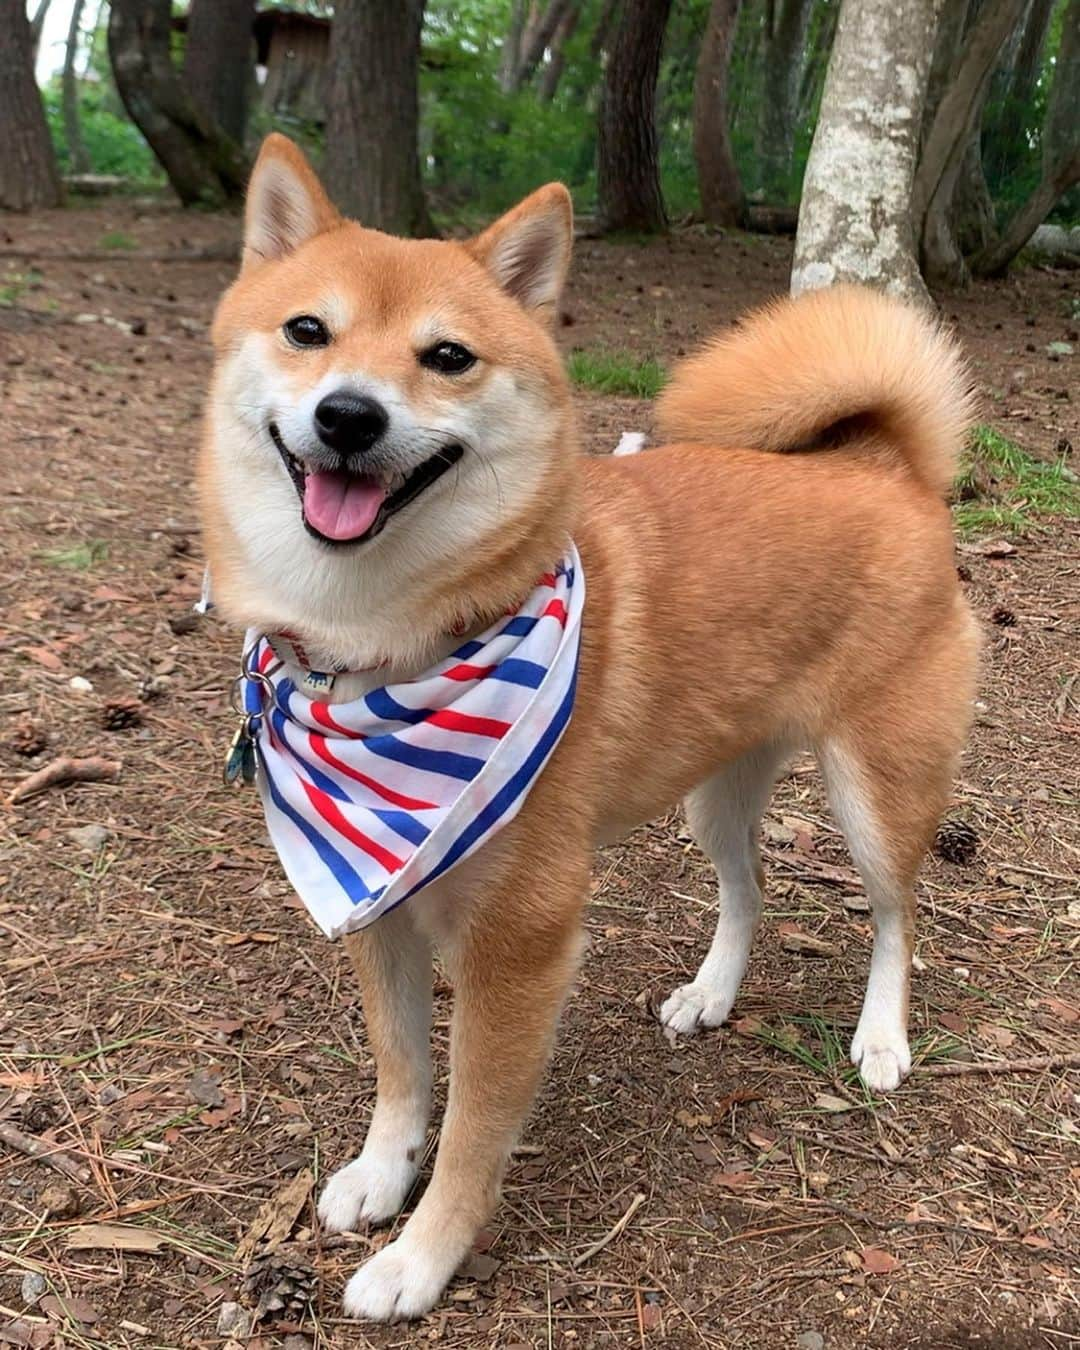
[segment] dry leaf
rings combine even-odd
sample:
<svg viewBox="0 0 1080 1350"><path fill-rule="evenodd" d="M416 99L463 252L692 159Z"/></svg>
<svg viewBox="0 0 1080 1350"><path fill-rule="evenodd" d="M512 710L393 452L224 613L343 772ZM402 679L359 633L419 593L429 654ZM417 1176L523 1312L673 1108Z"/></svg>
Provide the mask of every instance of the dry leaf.
<svg viewBox="0 0 1080 1350"><path fill-rule="evenodd" d="M683 1109L675 1111L675 1117L678 1122L688 1129L710 1126L713 1122L711 1115L694 1114Z"/></svg>
<svg viewBox="0 0 1080 1350"><path fill-rule="evenodd" d="M830 1113L842 1113L857 1109L857 1104L826 1093L820 1093L815 1098L813 1104L816 1109Z"/></svg>
<svg viewBox="0 0 1080 1350"><path fill-rule="evenodd" d="M50 1319L62 1321L68 1319L86 1324L92 1324L98 1320L99 1315L94 1307L85 1299L74 1295L62 1297L48 1293L39 1300L38 1306Z"/></svg>
<svg viewBox="0 0 1080 1350"><path fill-rule="evenodd" d="M887 1274L896 1269L899 1264L899 1259L882 1249L870 1248L865 1248L860 1251L860 1256L863 1268L867 1273L876 1275Z"/></svg>
<svg viewBox="0 0 1080 1350"><path fill-rule="evenodd" d="M1028 1232L1021 1239L1021 1244L1030 1248L1043 1250L1051 1247L1052 1243L1046 1238L1039 1234L1032 1232Z"/></svg>
<svg viewBox="0 0 1080 1350"><path fill-rule="evenodd" d="M1050 996L1045 996L1039 1000L1039 1005L1047 1008L1054 1013L1062 1020L1071 1025L1080 1019L1080 1010L1061 999Z"/></svg>
<svg viewBox="0 0 1080 1350"><path fill-rule="evenodd" d="M756 1179L752 1171L739 1171L737 1172L717 1172L713 1174L711 1179L713 1184L722 1187L735 1190L745 1188L756 1183Z"/></svg>
<svg viewBox="0 0 1080 1350"><path fill-rule="evenodd" d="M29 657L35 662L49 670L56 672L61 671L63 663L59 657L47 647L37 646L21 649L23 654Z"/></svg>
<svg viewBox="0 0 1080 1350"><path fill-rule="evenodd" d="M964 1034L967 1030L968 1025L966 1019L957 1013L945 1012L940 1014L938 1019L941 1025L948 1030L957 1034Z"/></svg>
<svg viewBox="0 0 1080 1350"><path fill-rule="evenodd" d="M267 1250L272 1250L287 1239L312 1190L314 1179L310 1170L305 1168L260 1207L253 1222L237 1246L236 1259L242 1265L246 1264L261 1241Z"/></svg>
<svg viewBox="0 0 1080 1350"><path fill-rule="evenodd" d="M159 1252L163 1243L163 1237L141 1227L119 1224L95 1223L82 1225L70 1229L67 1235L67 1247L72 1250L115 1250L145 1252Z"/></svg>

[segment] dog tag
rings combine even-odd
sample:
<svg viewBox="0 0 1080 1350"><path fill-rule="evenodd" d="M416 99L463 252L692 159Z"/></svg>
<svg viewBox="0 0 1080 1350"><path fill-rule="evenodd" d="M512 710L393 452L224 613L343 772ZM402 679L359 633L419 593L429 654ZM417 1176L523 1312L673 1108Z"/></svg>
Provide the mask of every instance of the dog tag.
<svg viewBox="0 0 1080 1350"><path fill-rule="evenodd" d="M241 722L230 744L224 765L223 778L226 785L231 785L239 781L246 785L254 782L257 770L257 757L254 739L251 732L250 717L245 717Z"/></svg>

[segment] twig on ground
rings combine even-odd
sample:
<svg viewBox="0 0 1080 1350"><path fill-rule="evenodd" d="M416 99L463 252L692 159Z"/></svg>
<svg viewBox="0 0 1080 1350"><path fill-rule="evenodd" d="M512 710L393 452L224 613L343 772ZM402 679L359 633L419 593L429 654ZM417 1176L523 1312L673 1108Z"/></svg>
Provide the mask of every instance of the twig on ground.
<svg viewBox="0 0 1080 1350"><path fill-rule="evenodd" d="M597 1254L612 1241L621 1234L646 1198L645 1194L638 1192L624 1214L604 1235L583 1252L571 1260L570 1264L572 1268L576 1269Z"/></svg>
<svg viewBox="0 0 1080 1350"><path fill-rule="evenodd" d="M1037 1072L1062 1068L1080 1068L1080 1052L1075 1052L1006 1061L971 1062L920 1066L916 1071L922 1076L949 1077L973 1074L1003 1074Z"/></svg>
<svg viewBox="0 0 1080 1350"><path fill-rule="evenodd" d="M24 1134L8 1121L0 1121L0 1141L29 1157L36 1159L52 1167L69 1178L86 1185L90 1180L90 1171L77 1163L58 1148L41 1139Z"/></svg>
<svg viewBox="0 0 1080 1350"><path fill-rule="evenodd" d="M114 250L110 251L93 250L71 251L49 249L11 248L0 249L0 258L69 262L232 262L239 260L240 252L237 244L180 250L152 251L139 252Z"/></svg>
<svg viewBox="0 0 1080 1350"><path fill-rule="evenodd" d="M121 762L97 756L82 758L75 758L64 756L52 761L41 769L31 774L16 786L7 798L7 805L14 804L51 787L73 782L113 781L118 778L122 767Z"/></svg>

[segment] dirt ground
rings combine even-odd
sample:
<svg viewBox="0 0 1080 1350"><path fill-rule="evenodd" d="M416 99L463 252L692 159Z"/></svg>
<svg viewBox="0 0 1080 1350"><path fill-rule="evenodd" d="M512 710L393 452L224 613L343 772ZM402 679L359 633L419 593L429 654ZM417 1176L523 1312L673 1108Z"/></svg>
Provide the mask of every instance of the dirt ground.
<svg viewBox="0 0 1080 1350"><path fill-rule="evenodd" d="M372 1103L373 1076L356 989L341 952L318 936L283 881L252 794L225 790L219 765L232 725L224 694L237 666L238 635L189 616L202 568L191 487L192 459L208 368L207 322L231 262L160 260L161 254L230 244L236 221L125 202L0 222L0 258L0 363L3 553L0 563L0 797L57 755L102 756L122 764L115 781L54 788L0 813L0 1346L219 1347L243 1280L236 1245L268 1197L293 1227L287 1247L262 1263L262 1282L280 1295L249 1341L253 1347L602 1347L1048 1347L1079 1344L1077 1075L1061 1067L982 1072L983 1065L1074 1054L1079 1046L1080 528L1060 523L1022 537L964 542L957 559L988 638L977 724L956 790L951 862L935 856L924 869L912 1016L916 1071L887 1101L867 1098L844 1059L865 979L871 937L865 902L807 761L786 775L766 822L769 910L731 1025L684 1044L664 1040L655 1000L693 973L710 937L713 881L675 813L597 859L588 953L549 1074L484 1242L443 1303L417 1326L369 1329L340 1317L343 1280L385 1234L320 1236L305 1189L358 1151ZM687 232L648 246L581 241L562 336L567 345L608 343L671 360L707 331L785 286L790 246L783 240ZM1075 356L1047 353L1048 343L1076 340L1076 274L1028 270L944 302L972 356L990 421L1042 456L1079 444ZM590 449L608 450L621 430L648 428L647 404L579 394ZM28 1138L64 1148L70 1178L21 1152ZM441 986L435 1015L442 1094L451 991Z"/></svg>

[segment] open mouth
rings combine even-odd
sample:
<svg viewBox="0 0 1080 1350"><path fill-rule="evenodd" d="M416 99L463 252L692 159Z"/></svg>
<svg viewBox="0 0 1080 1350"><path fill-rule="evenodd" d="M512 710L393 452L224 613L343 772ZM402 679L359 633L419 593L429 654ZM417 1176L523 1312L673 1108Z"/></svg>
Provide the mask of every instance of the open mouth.
<svg viewBox="0 0 1080 1350"><path fill-rule="evenodd" d="M269 432L300 498L305 528L316 538L331 545L355 544L367 541L380 533L392 516L409 504L461 459L464 451L460 444L452 443L442 447L412 471L393 492L376 475L356 474L341 470L312 470L291 453L285 444L276 423L269 423Z"/></svg>

